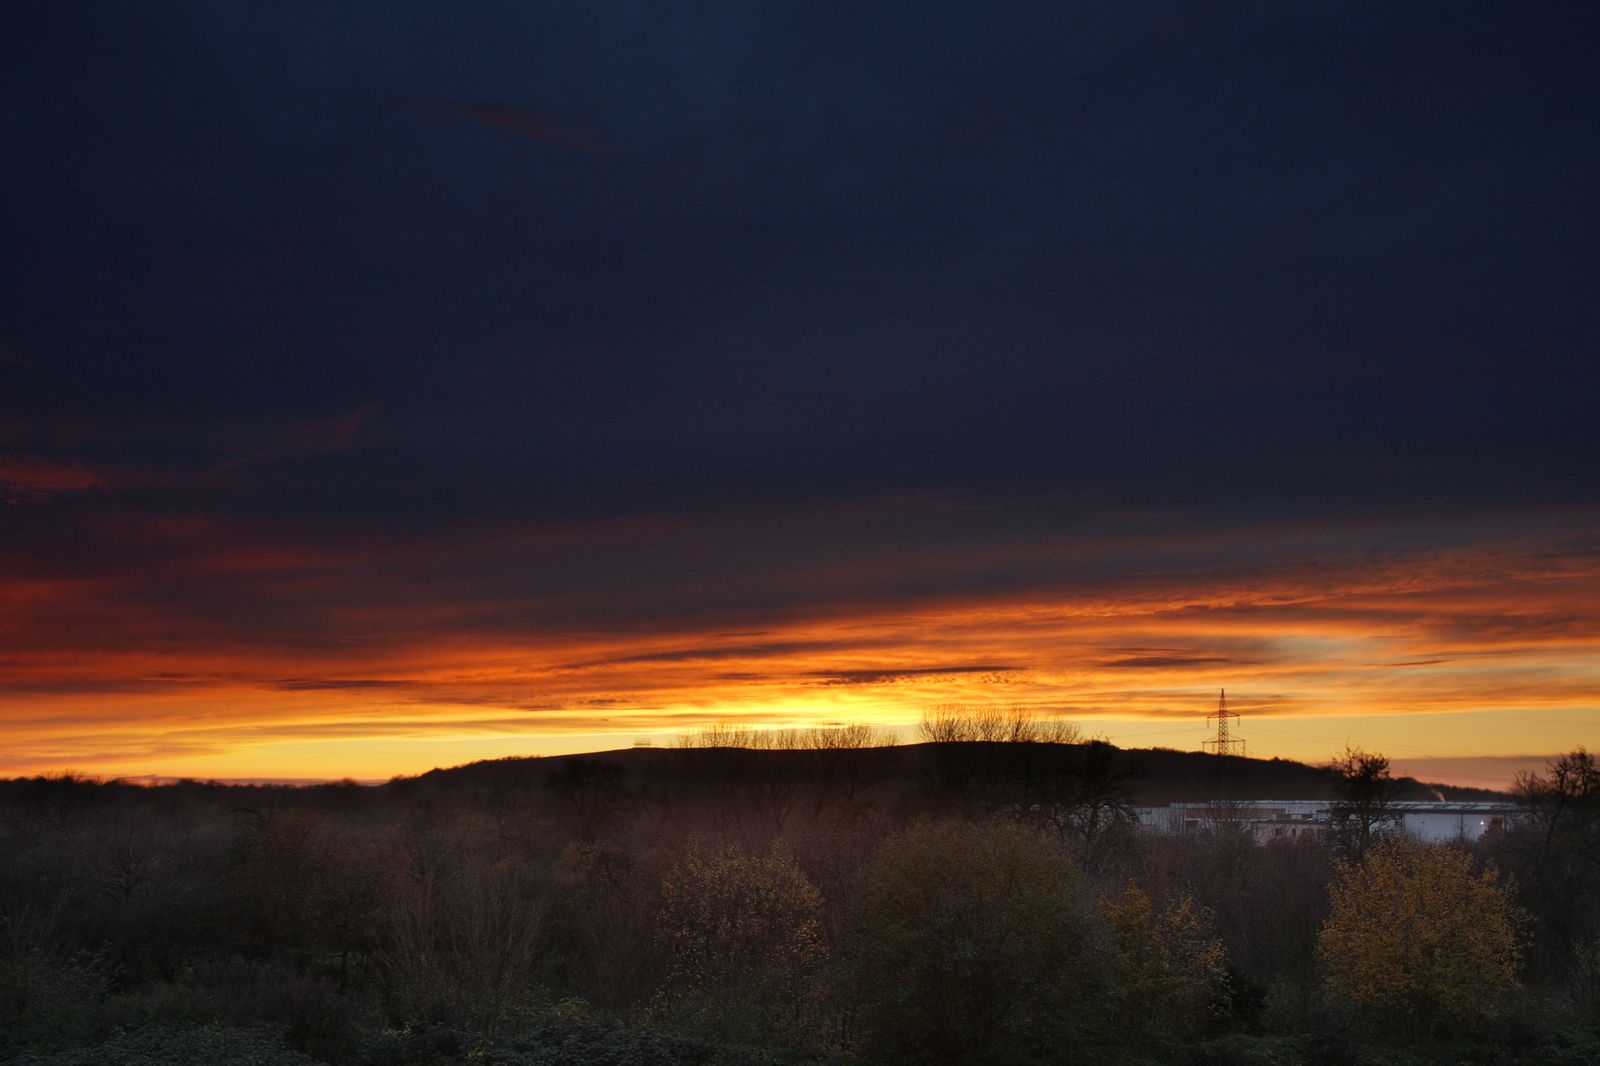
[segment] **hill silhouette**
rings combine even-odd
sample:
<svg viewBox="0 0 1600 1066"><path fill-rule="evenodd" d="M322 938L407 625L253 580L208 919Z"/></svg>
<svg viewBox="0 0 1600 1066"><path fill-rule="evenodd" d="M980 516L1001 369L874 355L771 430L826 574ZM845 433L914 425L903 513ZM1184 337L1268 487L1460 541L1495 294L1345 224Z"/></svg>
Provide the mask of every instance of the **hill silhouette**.
<svg viewBox="0 0 1600 1066"><path fill-rule="evenodd" d="M1340 777L1331 768L1278 758L1261 759L1158 748L1126 749L1103 743L1020 745L968 742L956 744L915 744L841 751L652 748L640 747L582 754L486 760L393 780L385 788L490 791L534 785L567 765L600 763L619 770L618 783L663 794L715 784L697 775L721 754L716 769L736 769L759 762L767 772L788 770L802 776L819 770L826 760L828 773L845 773L879 799L923 790L948 761L992 762L1017 753L1008 749L1033 748L1034 772L1046 774L1098 750L1116 762L1116 771L1125 776L1131 803L1150 807L1184 801L1241 800L1329 800L1336 797ZM1396 801L1493 801L1509 798L1501 791L1418 781L1410 776L1396 778Z"/></svg>

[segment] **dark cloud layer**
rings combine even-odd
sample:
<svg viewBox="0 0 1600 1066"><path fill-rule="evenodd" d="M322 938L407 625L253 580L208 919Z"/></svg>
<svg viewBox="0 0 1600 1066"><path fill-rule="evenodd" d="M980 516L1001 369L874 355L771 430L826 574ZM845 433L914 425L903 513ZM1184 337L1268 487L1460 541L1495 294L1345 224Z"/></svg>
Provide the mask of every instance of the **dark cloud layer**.
<svg viewBox="0 0 1600 1066"><path fill-rule="evenodd" d="M218 506L240 508L239 493L284 504L314 477L330 518L380 522L413 510L550 513L940 487L1099 491L1142 506L1223 493L1256 506L1307 491L1379 507L1417 489L1450 497L1570 494L1595 463L1595 436L1582 430L1598 330L1593 309L1595 13L1569 5L1156 6L1099 10L930 8L916 18L807 4L686 11L510 6L397 14L387 5L306 14L205 5L82 17L37 6L6 36L7 278L5 393L14 412L130 427L57 462L140 459L177 467L210 461L202 440L142 441L136 422L200 416L220 425L316 424L357 408L375 412L349 455L219 491Z"/></svg>

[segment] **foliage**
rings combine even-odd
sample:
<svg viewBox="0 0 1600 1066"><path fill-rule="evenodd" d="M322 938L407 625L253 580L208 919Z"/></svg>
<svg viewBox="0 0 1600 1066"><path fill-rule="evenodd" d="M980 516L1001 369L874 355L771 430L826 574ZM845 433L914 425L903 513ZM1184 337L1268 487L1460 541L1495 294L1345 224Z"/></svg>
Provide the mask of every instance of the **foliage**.
<svg viewBox="0 0 1600 1066"><path fill-rule="evenodd" d="M1477 875L1471 855L1455 847L1421 844L1398 836L1375 843L1361 863L1343 862L1331 891L1332 910L1319 939L1318 952L1325 969L1325 991L1336 1006L1382 1024L1398 1026L1411 1035L1431 1038L1439 1022L1463 1022L1493 1014L1502 999L1519 986L1517 928L1520 918L1509 889L1492 867Z"/></svg>
<svg viewBox="0 0 1600 1066"><path fill-rule="evenodd" d="M1224 948L1212 930L1212 915L1187 895L1177 897L1157 914L1148 896L1130 882L1121 899L1106 905L1114 948L1111 968L1117 984L1116 1020L1120 1030L1155 1037L1189 1039L1215 1029L1226 1019L1229 1003L1229 986Z"/></svg>
<svg viewBox="0 0 1600 1066"><path fill-rule="evenodd" d="M317 1066L317 1061L291 1049L276 1033L262 1029L245 1029L216 1025L207 1025L191 1028L152 1027L129 1034L118 1034L98 1046L75 1049L45 1056L26 1056L11 1060L13 1066L190 1066L195 1063L210 1066Z"/></svg>
<svg viewBox="0 0 1600 1066"><path fill-rule="evenodd" d="M553 924L553 946L571 989L587 999L609 1008L622 1008L649 998L659 984L659 962L653 950L662 872L613 842L592 844L574 841L564 851L558 864L564 894Z"/></svg>
<svg viewBox="0 0 1600 1066"><path fill-rule="evenodd" d="M945 822L920 824L887 842L862 872L848 919L848 965L867 1051L895 1062L989 1062L1044 1054L1049 1049L1068 1045L1102 1015L1102 990L1095 974L1102 958L1099 934L1077 870L1043 838L1016 825Z"/></svg>
<svg viewBox="0 0 1600 1066"><path fill-rule="evenodd" d="M718 1035L756 1039L768 1034L802 1043L817 1030L823 990L822 969L828 958L820 920L823 899L782 843L774 843L765 854L747 854L733 844L707 849L692 842L683 858L663 876L658 936L668 955L668 969L661 1005L670 1017L695 1021Z"/></svg>

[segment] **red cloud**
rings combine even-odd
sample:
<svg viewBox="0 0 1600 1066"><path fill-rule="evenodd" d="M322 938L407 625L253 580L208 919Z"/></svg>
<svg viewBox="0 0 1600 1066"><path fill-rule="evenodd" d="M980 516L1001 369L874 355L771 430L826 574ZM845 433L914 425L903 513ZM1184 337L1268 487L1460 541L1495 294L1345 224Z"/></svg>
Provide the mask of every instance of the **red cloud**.
<svg viewBox="0 0 1600 1066"><path fill-rule="evenodd" d="M104 487L104 482L100 477L79 464L63 464L40 460L0 456L0 498L9 503L17 503L66 492L81 491Z"/></svg>

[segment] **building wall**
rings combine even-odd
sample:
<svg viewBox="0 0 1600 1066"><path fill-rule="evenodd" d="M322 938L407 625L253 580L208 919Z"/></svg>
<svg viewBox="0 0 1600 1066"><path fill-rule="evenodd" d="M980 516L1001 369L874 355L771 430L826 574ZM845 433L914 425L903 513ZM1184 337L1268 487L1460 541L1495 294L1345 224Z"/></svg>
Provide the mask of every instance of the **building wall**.
<svg viewBox="0 0 1600 1066"><path fill-rule="evenodd" d="M1333 820L1332 805L1325 801L1282 801L1264 800L1221 804L1193 802L1176 803L1163 807L1135 808L1133 813L1141 828L1153 832L1174 833L1206 830L1220 822L1246 825L1258 841L1323 839L1330 831ZM1516 814L1515 806L1508 803L1458 803L1433 801L1401 804L1392 807L1402 831L1427 842L1474 841Z"/></svg>

